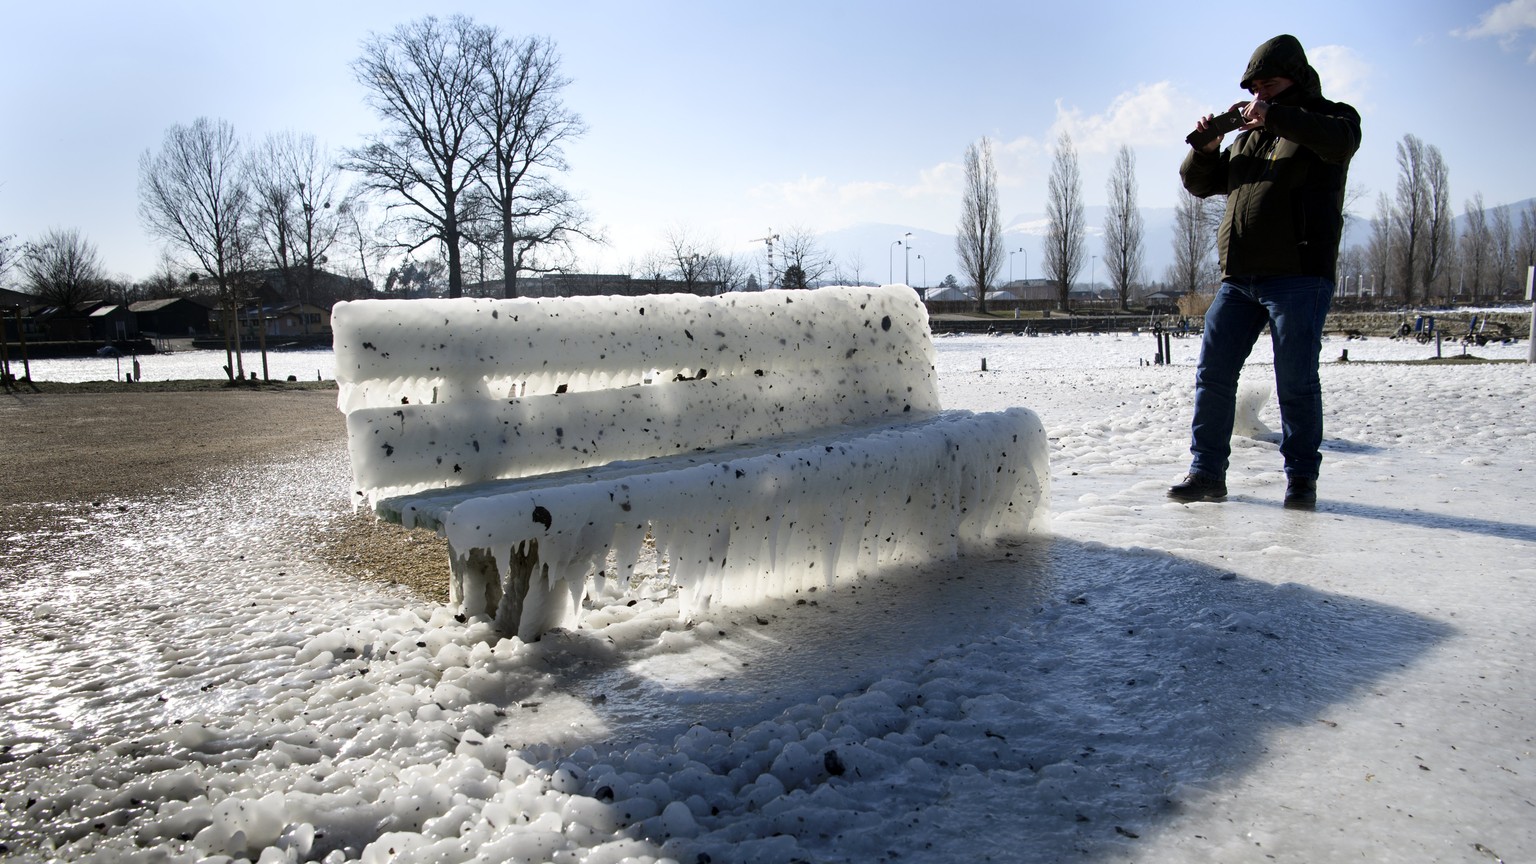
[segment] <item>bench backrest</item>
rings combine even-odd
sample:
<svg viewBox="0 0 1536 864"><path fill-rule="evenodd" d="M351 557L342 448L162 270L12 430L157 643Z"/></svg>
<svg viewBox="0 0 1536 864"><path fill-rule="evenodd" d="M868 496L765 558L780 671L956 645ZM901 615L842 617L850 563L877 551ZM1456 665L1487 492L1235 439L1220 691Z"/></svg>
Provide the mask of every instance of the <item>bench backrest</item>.
<svg viewBox="0 0 1536 864"><path fill-rule="evenodd" d="M924 418L940 410L927 312L913 290L902 286L735 293L708 298L682 294L627 297L355 301L337 304L332 315L340 409L346 412L354 485L370 501L431 488L542 474L859 425Z"/></svg>

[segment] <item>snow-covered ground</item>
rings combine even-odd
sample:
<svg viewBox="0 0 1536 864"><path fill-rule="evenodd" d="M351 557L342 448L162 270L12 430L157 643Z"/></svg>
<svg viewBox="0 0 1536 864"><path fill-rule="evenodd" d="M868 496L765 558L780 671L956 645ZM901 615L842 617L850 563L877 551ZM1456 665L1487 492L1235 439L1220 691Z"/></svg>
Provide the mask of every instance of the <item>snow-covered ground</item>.
<svg viewBox="0 0 1536 864"><path fill-rule="evenodd" d="M633 597L599 598L579 629L531 643L494 640L483 624L332 576L304 545L308 525L332 523L349 486L341 444L261 473L233 473L179 498L109 502L59 536L4 538L44 563L0 578L0 855L21 860L175 861L651 861L1523 861L1536 855L1536 369L1525 364L1424 366L1331 361L1430 357L1434 347L1380 340L1327 342L1322 356L1328 431L1317 512L1280 509L1284 481L1273 436L1238 439L1225 504L1174 505L1162 493L1185 469L1195 341L1174 340L1174 366L1153 367L1151 336L938 339L943 404L982 411L1023 404L1040 414L1051 437L1052 533L1033 542L804 599L682 620L659 577ZM172 366L193 354L144 359L144 377L218 377L223 354L204 375ZM273 375L328 376L327 352L305 354ZM1478 356L1524 358L1523 344L1469 349Z"/></svg>

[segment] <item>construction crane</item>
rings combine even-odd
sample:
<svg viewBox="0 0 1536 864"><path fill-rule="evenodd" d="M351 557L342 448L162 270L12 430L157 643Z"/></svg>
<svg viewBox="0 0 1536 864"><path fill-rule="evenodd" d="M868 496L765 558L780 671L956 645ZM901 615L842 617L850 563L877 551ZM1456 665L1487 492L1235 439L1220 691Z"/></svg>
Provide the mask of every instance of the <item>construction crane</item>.
<svg viewBox="0 0 1536 864"><path fill-rule="evenodd" d="M768 288L773 288L776 281L776 272L774 268L774 242L780 239L778 234L772 233L771 227L767 236L760 238L755 238L748 242L764 242L766 246L767 252L766 252L769 274L769 283Z"/></svg>

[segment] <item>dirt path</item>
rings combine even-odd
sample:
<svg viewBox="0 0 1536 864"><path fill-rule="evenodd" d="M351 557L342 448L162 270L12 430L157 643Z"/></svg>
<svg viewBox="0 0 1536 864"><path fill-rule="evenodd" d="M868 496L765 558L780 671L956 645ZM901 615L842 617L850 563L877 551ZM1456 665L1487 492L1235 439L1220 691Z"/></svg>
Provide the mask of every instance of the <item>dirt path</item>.
<svg viewBox="0 0 1536 864"><path fill-rule="evenodd" d="M8 504L86 502L178 487L195 482L212 470L245 460L259 460L308 450L318 444L340 441L345 435L344 417L336 408L336 391L219 389L187 392L33 393L23 391L0 396L0 500Z"/></svg>
<svg viewBox="0 0 1536 864"><path fill-rule="evenodd" d="M345 436L344 417L337 409L335 389L244 388L208 387L186 390L71 392L43 384L43 392L0 393L0 534L49 531L59 520L110 499L129 498L190 486L205 481L213 472L237 464L282 458L340 444ZM408 585L427 600L447 599L447 545L434 536L378 522L368 513L350 513L347 502L338 501L332 529L317 533L314 548L319 557L353 577ZM21 569L26 562L8 560L7 550L0 550L0 560Z"/></svg>

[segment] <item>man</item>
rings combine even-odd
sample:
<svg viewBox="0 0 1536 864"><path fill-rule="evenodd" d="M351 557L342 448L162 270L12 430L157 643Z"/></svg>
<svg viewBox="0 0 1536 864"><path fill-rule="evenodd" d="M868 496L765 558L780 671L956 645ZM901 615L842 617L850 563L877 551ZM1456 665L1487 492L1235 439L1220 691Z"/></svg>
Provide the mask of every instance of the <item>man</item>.
<svg viewBox="0 0 1536 864"><path fill-rule="evenodd" d="M1333 295L1348 163L1360 144L1360 117L1353 107L1323 99L1319 78L1296 38L1282 34L1257 48L1239 84L1255 98L1237 105L1246 121L1229 150L1221 151L1221 136L1187 154L1180 171L1185 188L1196 197L1228 196L1218 239L1223 281L1207 314L1197 371L1190 468L1187 478L1168 490L1168 497L1182 503L1225 499L1238 379L1244 362L1265 326L1270 326L1282 427L1281 450L1288 482L1283 505L1299 510L1315 507L1323 423L1318 364L1323 326ZM1196 124L1203 132L1213 119L1209 114Z"/></svg>

